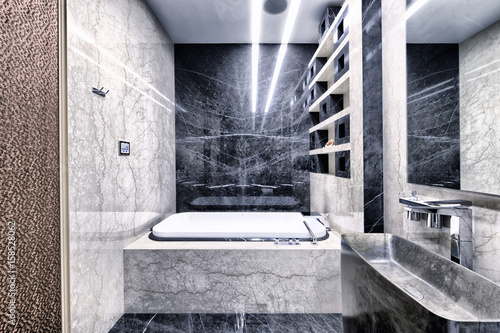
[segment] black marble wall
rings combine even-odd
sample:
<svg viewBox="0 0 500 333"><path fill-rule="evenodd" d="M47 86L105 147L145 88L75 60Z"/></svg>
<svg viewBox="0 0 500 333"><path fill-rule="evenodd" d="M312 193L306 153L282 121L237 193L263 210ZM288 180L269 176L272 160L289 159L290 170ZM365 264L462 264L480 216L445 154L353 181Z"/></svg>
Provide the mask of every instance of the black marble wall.
<svg viewBox="0 0 500 333"><path fill-rule="evenodd" d="M408 164L408 182L412 183L460 189L460 150L459 97L459 61L458 44L407 44L407 118Z"/></svg>
<svg viewBox="0 0 500 333"><path fill-rule="evenodd" d="M280 45L260 45L258 103L257 111L252 113L252 76L251 45L246 44L202 45L177 45L175 47L176 136L177 211L305 211L309 211L309 139L308 128L312 126L312 120L304 104L307 93L303 91L307 73L307 66L318 45L289 45L269 113L264 111Z"/></svg>
<svg viewBox="0 0 500 333"><path fill-rule="evenodd" d="M362 39L363 61L363 155L364 195L364 232L384 232L383 209L383 125L382 96L382 36L381 13L381 0L362 0Z"/></svg>

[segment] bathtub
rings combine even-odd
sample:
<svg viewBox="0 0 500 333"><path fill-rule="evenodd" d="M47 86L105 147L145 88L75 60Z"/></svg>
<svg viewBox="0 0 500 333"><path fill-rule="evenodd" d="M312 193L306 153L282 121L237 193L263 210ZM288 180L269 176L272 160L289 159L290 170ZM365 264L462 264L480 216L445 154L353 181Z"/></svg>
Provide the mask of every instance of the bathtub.
<svg viewBox="0 0 500 333"><path fill-rule="evenodd" d="M327 233L325 228L314 216L304 216L299 213L225 213L181 213L172 215L124 249L124 310L129 313L232 313L236 312L255 313L341 313L340 252L340 238L332 231ZM304 220L319 239L329 235L328 239L313 244L305 226ZM286 241L211 241L216 240L259 240L285 237ZM176 241L156 241L155 237L160 239ZM306 239L300 242L296 239Z"/></svg>
<svg viewBox="0 0 500 333"><path fill-rule="evenodd" d="M150 235L150 239L161 241L197 241L201 240L224 241L291 241L295 242L304 241L320 241L329 238L328 229L318 216L306 216L297 212L189 212L173 214L152 228Z"/></svg>

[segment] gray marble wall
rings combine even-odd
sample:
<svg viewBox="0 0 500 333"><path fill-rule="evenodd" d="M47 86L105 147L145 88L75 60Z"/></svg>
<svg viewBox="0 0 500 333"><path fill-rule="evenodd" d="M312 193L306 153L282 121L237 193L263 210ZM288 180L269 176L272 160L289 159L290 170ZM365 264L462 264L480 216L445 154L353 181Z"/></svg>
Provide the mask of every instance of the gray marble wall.
<svg viewBox="0 0 500 333"><path fill-rule="evenodd" d="M316 47L312 45L288 45L287 51L270 108L268 113L264 113L280 45L268 44L260 46L259 67L258 104L256 112L252 113L252 65L250 44L179 45L175 45L176 115L176 135L177 211L246 211L250 210L309 211L308 134L309 114L297 99L301 94L307 67Z"/></svg>
<svg viewBox="0 0 500 333"><path fill-rule="evenodd" d="M460 44L460 121L461 125L460 132L461 174L461 189L469 191L477 191L485 193L500 194L500 96L499 92L500 86L500 21ZM476 110L483 110L479 115Z"/></svg>
<svg viewBox="0 0 500 333"><path fill-rule="evenodd" d="M145 2L140 0L119 1L115 0L97 1L69 0L68 5L68 80L70 213L70 275L72 332L107 332L123 313L123 248L142 234L163 215L175 212L174 61L173 44ZM129 156L118 156L118 140L130 141L131 151ZM110 89L105 98L92 93L92 87Z"/></svg>
<svg viewBox="0 0 500 333"><path fill-rule="evenodd" d="M384 126L384 201L385 231L417 242L428 248L437 252L436 245L447 230L434 230L415 225L413 221L405 220L403 207L398 203L398 193L403 190L417 190L418 195L440 199L464 199L472 201L475 271L484 276L498 283L500 282L500 206L500 200L498 196L412 184L407 183L407 153L406 82L406 56L405 3L396 1L382 3L382 21L384 34L383 45L383 104Z"/></svg>

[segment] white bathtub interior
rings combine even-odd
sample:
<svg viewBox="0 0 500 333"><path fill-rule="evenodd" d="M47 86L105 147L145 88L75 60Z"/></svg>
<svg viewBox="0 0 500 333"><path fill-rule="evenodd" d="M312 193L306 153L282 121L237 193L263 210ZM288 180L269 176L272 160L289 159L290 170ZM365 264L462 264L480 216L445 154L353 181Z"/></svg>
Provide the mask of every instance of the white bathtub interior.
<svg viewBox="0 0 500 333"><path fill-rule="evenodd" d="M154 236L166 239L185 238L197 238L201 239L212 238L243 238L247 239L256 238L264 239L287 238L307 239L312 237L307 227L309 227L315 237L320 239L327 236L327 229L318 216L305 216L298 212L225 212L221 213L213 212L190 212L188 213L180 213L172 215L152 228L152 232Z"/></svg>

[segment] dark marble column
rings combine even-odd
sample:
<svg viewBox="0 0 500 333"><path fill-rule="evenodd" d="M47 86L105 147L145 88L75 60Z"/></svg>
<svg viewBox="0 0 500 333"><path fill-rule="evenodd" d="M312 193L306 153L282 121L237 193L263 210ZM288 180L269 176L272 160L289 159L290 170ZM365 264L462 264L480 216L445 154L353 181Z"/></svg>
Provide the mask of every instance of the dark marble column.
<svg viewBox="0 0 500 333"><path fill-rule="evenodd" d="M364 190L364 232L384 232L383 209L383 129L382 98L382 35L381 12L381 0L362 0L362 39L363 61L363 162Z"/></svg>

